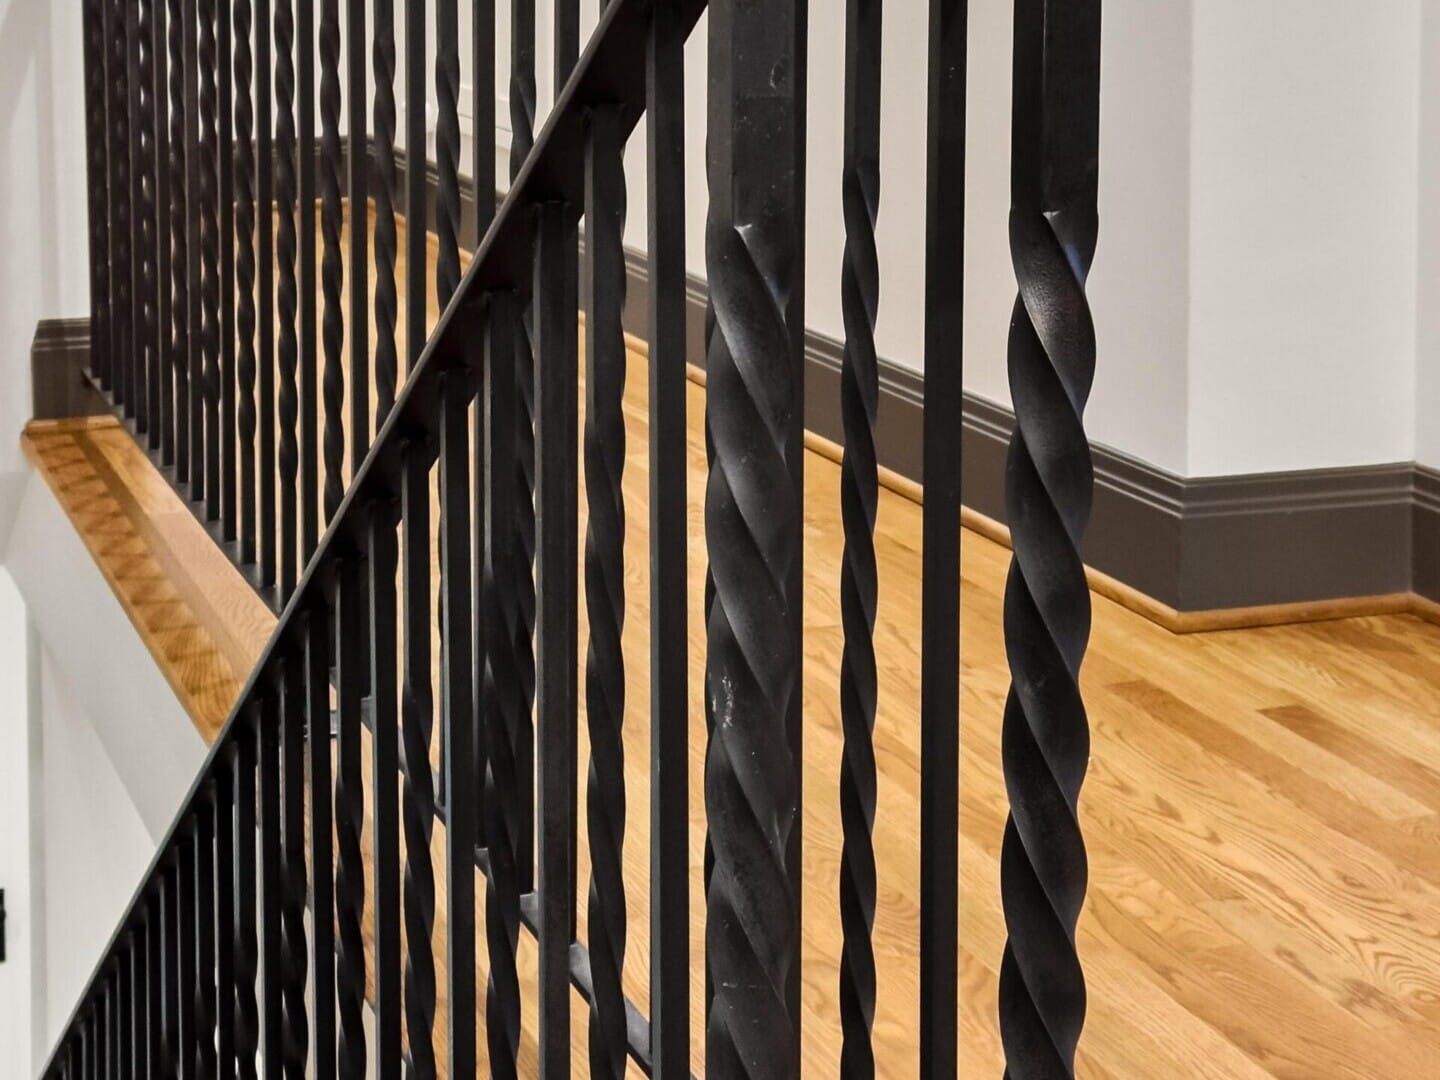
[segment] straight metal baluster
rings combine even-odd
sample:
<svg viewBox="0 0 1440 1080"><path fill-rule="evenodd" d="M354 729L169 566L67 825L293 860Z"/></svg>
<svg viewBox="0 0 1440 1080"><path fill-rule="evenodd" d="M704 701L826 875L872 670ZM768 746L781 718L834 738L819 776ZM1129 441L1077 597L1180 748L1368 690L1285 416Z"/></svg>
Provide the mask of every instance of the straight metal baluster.
<svg viewBox="0 0 1440 1080"><path fill-rule="evenodd" d="M190 467L189 314L187 223L189 200L187 158L189 151L186 86L185 35L186 12L193 0L168 0L168 34L170 119L168 164L170 269L171 273L171 332L167 358L172 369L175 419L174 465L176 483L188 484Z"/></svg>
<svg viewBox="0 0 1440 1080"><path fill-rule="evenodd" d="M218 155L219 147L216 0L200 0L199 21L199 91L201 130L199 174L201 247L203 382L205 429L204 445L205 473L204 485L205 515L208 522L218 522L221 516L220 479L221 471L220 404L221 392L220 353L220 252L218 190Z"/></svg>
<svg viewBox="0 0 1440 1080"><path fill-rule="evenodd" d="M161 964L163 968L163 1049L166 1077L180 1076L181 1064L180 1018L179 909L177 860L163 872L160 885L163 937Z"/></svg>
<svg viewBox="0 0 1440 1080"><path fill-rule="evenodd" d="M147 401L148 374L145 367L146 345L144 334L144 301L142 271L144 253L139 229L143 208L143 188L144 164L140 112L142 106L140 57L141 15L139 0L127 4L126 34L126 107L129 115L128 142L130 186L130 263L127 269L130 289L130 325L128 389L137 436L145 436L149 427Z"/></svg>
<svg viewBox="0 0 1440 1080"><path fill-rule="evenodd" d="M161 891L152 887L146 906L146 1054L149 1067L146 1078L169 1076L169 1060L166 1053L164 1029L164 989L166 981L163 948L165 934L163 901Z"/></svg>
<svg viewBox="0 0 1440 1080"><path fill-rule="evenodd" d="M219 374L221 388L219 418L220 434L222 538L228 543L236 541L239 534L239 512L237 496L237 382L236 378L237 346L236 297L235 98L234 58L236 53L233 29L232 1L220 3L217 15L218 54L218 163L220 339ZM242 4L249 0L233 0Z"/></svg>
<svg viewBox="0 0 1440 1080"><path fill-rule="evenodd" d="M252 1080L256 1077L260 1022L257 998L257 910L260 897L257 880L257 745L260 714L258 706L252 702L243 714L242 727L237 729L233 757L235 809L235 906L237 913L235 948L235 988L234 1011L236 1035L235 1048L239 1078Z"/></svg>
<svg viewBox="0 0 1440 1080"><path fill-rule="evenodd" d="M125 956L128 979L125 984L127 997L126 1020L126 1034L128 1053L122 1063L122 1071L133 1077L145 1076L150 1070L146 1054L145 1036L146 1020L145 965L146 957L145 928L142 921L133 926Z"/></svg>
<svg viewBox="0 0 1440 1080"><path fill-rule="evenodd" d="M366 958L362 924L365 901L365 874L361 840L364 817L361 742L361 697L366 678L363 671L365 643L359 613L363 599L360 560L349 555L337 560L334 630L336 663L337 719L335 811L337 862L335 889L338 928L337 979L339 1030L338 1074L347 1080L366 1076L366 1037L363 1018L366 982Z"/></svg>
<svg viewBox="0 0 1440 1080"><path fill-rule="evenodd" d="M116 1031L114 1063L116 1079L135 1072L133 1057L133 1017L132 968L130 947L125 945L116 960L115 983L115 1015Z"/></svg>
<svg viewBox="0 0 1440 1080"><path fill-rule="evenodd" d="M318 396L316 238L315 39L314 0L296 0L297 87L299 236L300 376L300 566L307 566L319 540L319 447L318 436L321 406Z"/></svg>
<svg viewBox="0 0 1440 1080"><path fill-rule="evenodd" d="M299 406L297 372L299 357L297 271L298 253L296 223L295 45L293 0L277 0L274 7L276 126L276 215L278 220L279 382L278 414L279 426L279 485L277 496L279 505L278 578L280 606L289 600L298 576L297 489L299 454L297 431Z"/></svg>
<svg viewBox="0 0 1440 1080"><path fill-rule="evenodd" d="M159 384L160 359L157 345L156 302L156 253L158 232L155 221L156 178L158 159L156 152L154 50L153 13L161 0L140 0L136 27L138 52L135 125L140 149L135 187L138 194L136 241L138 266L136 300L138 365L144 373L144 389L146 446L152 451L159 450L162 430Z"/></svg>
<svg viewBox="0 0 1440 1080"><path fill-rule="evenodd" d="M236 157L236 187L235 210L237 247L236 264L238 353L237 372L239 387L238 418L239 445L237 450L240 494L239 562L249 568L257 559L256 429L257 425L256 381L257 374L256 211L257 162L254 141L254 74L252 56L252 0L234 0L233 17L236 48L234 58Z"/></svg>
<svg viewBox="0 0 1440 1080"><path fill-rule="evenodd" d="M459 250L460 246L461 206L459 180L460 130L458 111L460 84L459 42L457 0L436 0L435 14L436 26L435 81L437 106L436 137L437 201L435 214L438 239L438 255L436 267L436 294L438 307L443 313L460 281ZM412 354L412 365L419 354Z"/></svg>
<svg viewBox="0 0 1440 1080"><path fill-rule="evenodd" d="M306 717L309 736L307 748L310 793L309 825L312 971L313 975L313 1035L316 1080L331 1080L336 1074L334 868L333 799L331 757L333 742L330 736L330 662L333 646L328 611L318 606L309 613L306 626Z"/></svg>
<svg viewBox="0 0 1440 1080"><path fill-rule="evenodd" d="M577 720L577 449L576 310L566 304L565 276L572 261L566 249L573 219L567 204L551 201L538 209L534 292L536 331L536 499L537 689L536 724L538 801L539 983L538 987L539 1075L546 1079L570 1075L569 1003L569 953L573 938L572 909L575 903L573 805L576 776L572 737Z"/></svg>
<svg viewBox="0 0 1440 1080"><path fill-rule="evenodd" d="M342 302L343 264L341 253L341 234L344 212L341 201L342 151L339 130L341 95L339 72L340 45L339 0L321 0L319 43L321 63L320 101L321 121L321 148L320 181L321 198L323 318L322 335L324 354L323 384L324 412L324 520L328 524L337 512L344 490L343 466L345 445L344 406L344 370L342 355L345 316Z"/></svg>
<svg viewBox="0 0 1440 1080"><path fill-rule="evenodd" d="M285 1080L305 1080L309 1036L306 1000L307 944L304 918L307 900L305 815L306 670L303 655L297 653L286 658L283 672L279 763L281 816L280 830L282 894L280 960L280 985L282 1000L282 1064ZM328 723L319 741L328 746Z"/></svg>
<svg viewBox="0 0 1440 1080"><path fill-rule="evenodd" d="M715 715L705 765L705 800L714 858L707 889L706 958L713 992L707 1015L707 1076L744 1076L758 1060L775 1076L799 1076L799 1017L792 1004L792 985L800 960L799 890L790 866L792 835L799 825L801 767L791 726L800 692L802 599L795 571L801 557L802 507L793 476L803 420L802 345L792 321L803 262L803 155L797 134L804 112L803 41L796 32L799 4L780 2L759 6L726 0L709 11L712 79L709 94L707 265L716 320L707 361L706 419L715 452L706 494L705 527L715 597L708 614L707 698Z"/></svg>
<svg viewBox="0 0 1440 1080"><path fill-rule="evenodd" d="M348 0L346 53L348 62L349 158L348 162L350 311L349 316L350 388L350 418L349 429L351 476L356 473L370 446L369 266L368 243L368 170L366 106L367 70L365 61L366 23L366 3L362 0Z"/></svg>
<svg viewBox="0 0 1440 1080"><path fill-rule="evenodd" d="M427 335L426 277L428 264L426 217L426 111L428 97L425 76L426 5L407 3L405 9L406 61L405 65L406 131L408 161L406 201L406 329L405 358L407 371L418 359ZM394 115L393 102L390 119L393 132ZM377 385L380 382L377 352Z"/></svg>
<svg viewBox="0 0 1440 1080"><path fill-rule="evenodd" d="M110 325L108 339L110 349L111 393L127 417L133 414L128 385L129 373L131 296L128 277L131 263L130 243L131 239L127 70L127 15L130 5L122 0L113 0L109 5L106 33L109 48L107 112L109 127L109 183Z"/></svg>
<svg viewBox="0 0 1440 1080"><path fill-rule="evenodd" d="M1014 551L1004 601L1004 631L1012 679L1002 726L1002 763L1010 808L1001 847L1001 897L1008 934L999 977L999 1018L1008 1076L1015 1080L1074 1076L1075 1053L1086 1013L1085 978L1075 945L1089 869L1076 807L1090 757L1089 726L1080 686L1080 670L1088 642L1092 608L1080 550L1093 499L1093 469L1082 418L1096 369L1095 327L1084 288L1096 248L1101 44L1101 0L1024 0L1015 7L1012 118L1010 242L1018 290L1008 340L1008 374L1017 419L1007 462L1005 495Z"/></svg>
<svg viewBox="0 0 1440 1080"><path fill-rule="evenodd" d="M178 906L177 937L178 995L177 999L179 1075L186 1080L199 1080L202 1076L197 1059L200 1041L198 999L199 992L196 872L198 838L194 830L197 823L193 820L187 823L187 831L178 842L176 901Z"/></svg>
<svg viewBox="0 0 1440 1080"><path fill-rule="evenodd" d="M195 1063L197 1076L206 1078L215 1077L218 1072L216 1040L216 969L217 949L216 890L216 827L217 817L213 786L197 812L195 844L196 991L194 1009L196 1018Z"/></svg>
<svg viewBox="0 0 1440 1080"><path fill-rule="evenodd" d="M151 94L152 130L155 135L154 175L155 193L150 222L153 233L154 259L154 301L152 346L154 350L158 384L158 408L157 421L160 432L160 461L163 466L173 466L176 461L176 409L172 349L172 314L171 239L168 224L171 214L173 158L176 152L170 128L170 100L168 92L167 17L165 0L153 0L151 10L152 85Z"/></svg>
<svg viewBox="0 0 1440 1080"><path fill-rule="evenodd" d="M397 303L396 262L397 254L395 133L396 129L394 4L389 0L375 0L372 11L374 84L373 143L375 158L374 225L374 305L375 337L374 360L376 427L377 431L394 405L397 374ZM423 22L423 6L406 4L408 35L415 11ZM424 154L412 143L409 147L412 163L420 164ZM416 233L414 221L406 222L409 233ZM407 307L407 319L414 319L414 309ZM407 61L412 44L407 39ZM407 272L415 273L413 260ZM423 219L419 234L424 238Z"/></svg>
<svg viewBox="0 0 1440 1080"><path fill-rule="evenodd" d="M424 1078L437 1075L433 1038L436 1003L436 978L434 958L435 885L430 851L435 809L430 752L434 710L431 676L431 623L429 457L424 446L410 441L402 447L401 483L404 544L401 587L404 631L404 661L402 707L403 821L406 857L404 875L405 960L404 977L406 1031L413 1075ZM473 877L473 846L460 872ZM441 394L452 389L448 382ZM442 515L450 508L442 504Z"/></svg>
<svg viewBox="0 0 1440 1080"><path fill-rule="evenodd" d="M227 762L215 770L215 812L214 827L215 849L217 1044L216 1075L220 1080L233 1080L236 1074L236 1020L234 1008L236 989L236 959L234 946L237 931L236 891L235 776Z"/></svg>
<svg viewBox="0 0 1440 1080"><path fill-rule="evenodd" d="M879 297L879 269L875 238L880 179L881 0L846 0L844 138L841 190L846 237L841 274L841 302L846 334L841 376L841 402L845 444L840 489L844 542L839 586L844 637L840 676L840 706L844 741L840 775L840 805L843 840L838 888L843 939L838 983L842 1036L840 1071L847 1080L864 1080L876 1074L871 1035L875 1003L875 963L871 939L876 899L876 870L872 835L876 803L876 773L873 734L877 703L877 675L873 635L877 598L877 572L873 537L878 499L878 475L874 434L878 405L878 366L874 336Z"/></svg>
<svg viewBox="0 0 1440 1080"><path fill-rule="evenodd" d="M920 759L921 777L920 866L920 1075L928 1080L952 1079L957 1072L958 800L959 763L960 425L950 422L962 409L967 0L930 0L925 297L925 415L946 420L924 424L923 471L926 488L922 524Z"/></svg>
<svg viewBox="0 0 1440 1080"><path fill-rule="evenodd" d="M441 670L444 789L448 796L446 821L448 1066L449 1076L470 1076L476 1072L476 993L475 982L476 928L474 862L477 833L478 792L484 773L474 769L478 728L475 722L475 669L467 661L474 655L483 666L483 631L474 627L477 645L471 646L472 614L475 610L470 561L472 535L468 501L469 405L475 383L469 372L446 373L441 390L439 461L441 586L443 593L441 625L443 654L448 658ZM483 410L477 409L477 440L483 443Z"/></svg>
<svg viewBox="0 0 1440 1080"><path fill-rule="evenodd" d="M650 704L651 746L650 885L650 1018L652 1071L656 1080L690 1079L689 976L689 756L688 635L673 628L686 626L688 541L685 318L686 298L684 171L684 27L679 13L670 5L660 5L652 12L647 54L646 116L648 233L650 282L649 341Z"/></svg>
<svg viewBox="0 0 1440 1080"><path fill-rule="evenodd" d="M592 1077L624 1077L628 1062L627 1019L621 982L627 933L622 855L626 808L624 761L625 665L621 638L625 616L624 561L625 510L622 488L626 436L622 409L626 367L626 349L621 321L626 283L623 238L626 198L621 120L617 107L596 107L591 116L585 163L586 279L585 415L584 462L588 514L585 553L585 593L589 632L585 687L590 756L587 783L587 820L591 869L588 900L588 951L593 985L589 1026L589 1066Z"/></svg>
<svg viewBox="0 0 1440 1080"><path fill-rule="evenodd" d="M259 908L261 1056L268 1076L278 1072L282 1062L282 1006L281 923L286 897L281 859L279 702L275 699L262 697L257 710L259 853Z"/></svg>
<svg viewBox="0 0 1440 1080"><path fill-rule="evenodd" d="M471 67L472 110L472 157L471 168L475 215L471 246L476 251L494 218L496 207L496 158L494 154L496 118L496 69L495 0L472 0L472 44Z"/></svg>
<svg viewBox="0 0 1440 1080"><path fill-rule="evenodd" d="M370 683L374 722L372 732L372 827L374 878L373 898L375 975L375 1052L378 1075L399 1077L402 1057L402 1024L400 903L398 715L396 681L396 578L398 569L395 506L387 500L377 500L370 508L368 524Z"/></svg>
<svg viewBox="0 0 1440 1080"><path fill-rule="evenodd" d="M199 25L198 0L184 0L183 20L185 122L185 184L186 188L185 249L187 348L182 360L188 371L187 381L189 422L188 465L188 494L192 502L203 501L206 476L205 459L205 345L203 291L202 221L205 210L203 183L204 162L201 132L203 122L200 99L201 64L198 39Z"/></svg>
<svg viewBox="0 0 1440 1080"><path fill-rule="evenodd" d="M517 417L514 425L516 469L513 504L513 523L518 551L514 589L518 617L511 625L515 671L523 691L524 714L514 747L518 805L527 808L534 805L533 713L535 701L535 663L534 654L535 598L534 579L535 539L534 361L531 314L527 308L518 327L523 331L513 337ZM511 0L511 73L509 93L511 128L510 175L513 184L534 143L536 109L535 0ZM527 810L515 822L516 837L515 850L521 892L531 891L534 867L532 814Z"/></svg>
<svg viewBox="0 0 1440 1080"><path fill-rule="evenodd" d="M257 198L259 398L258 402L259 432L258 472L259 476L259 584L267 590L275 585L277 572L276 473L276 417L275 230L273 120L271 30L271 0L254 0L256 50L255 91L257 134Z"/></svg>
<svg viewBox="0 0 1440 1080"><path fill-rule="evenodd" d="M109 244L108 147L106 55L107 51L106 18L109 8L108 0L85 0L83 11L84 27L83 58L85 82L88 216L89 234L91 372L103 389L110 386L110 352L108 333L110 316L109 277Z"/></svg>
<svg viewBox="0 0 1440 1080"><path fill-rule="evenodd" d="M488 975L486 995L486 1035L491 1075L507 1080L516 1076L521 1014L521 1001L515 955L519 935L521 878L517 837L530 810L521 802L517 744L528 729L529 711L519 663L517 575L523 570L513 520L517 471L515 464L517 338L523 333L519 325L521 311L512 293L491 295L482 430L488 441L484 508L485 554L480 624L485 632L484 736L486 743L483 804L489 869L485 898ZM452 769L463 768L463 759L452 743Z"/></svg>

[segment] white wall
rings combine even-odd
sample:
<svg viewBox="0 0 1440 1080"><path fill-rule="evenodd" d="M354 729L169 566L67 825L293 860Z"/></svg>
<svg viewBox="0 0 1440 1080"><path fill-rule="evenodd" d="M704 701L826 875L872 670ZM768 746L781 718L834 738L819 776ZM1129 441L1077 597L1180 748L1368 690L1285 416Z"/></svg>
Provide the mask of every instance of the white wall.
<svg viewBox="0 0 1440 1080"><path fill-rule="evenodd" d="M0 748L0 880L5 893L6 921L6 959L0 969L0 1076L19 1076L30 1074L33 1027L44 1009L32 1005L37 921L33 901L32 782L38 757L31 731L29 634L24 604L8 573L0 567Z"/></svg>
<svg viewBox="0 0 1440 1080"><path fill-rule="evenodd" d="M1436 197L1440 190L1440 0L1423 0L1418 47L1420 60L1419 171L1416 195L1418 245L1416 302L1417 334L1414 410L1416 460L1433 468L1440 468L1440 200Z"/></svg>

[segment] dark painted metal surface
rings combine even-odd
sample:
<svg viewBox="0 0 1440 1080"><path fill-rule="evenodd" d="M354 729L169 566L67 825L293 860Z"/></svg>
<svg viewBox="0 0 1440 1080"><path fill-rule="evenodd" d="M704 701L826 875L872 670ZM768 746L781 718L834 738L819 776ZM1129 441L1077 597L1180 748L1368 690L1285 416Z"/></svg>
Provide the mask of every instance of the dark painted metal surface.
<svg viewBox="0 0 1440 1080"><path fill-rule="evenodd" d="M341 99L339 67L340 53L339 0L321 0L319 47L321 66L320 99L321 125L321 162L320 169L323 309L322 322L323 363L324 517L327 526L333 519L344 493L343 471L345 450L345 436L343 412L345 372L342 354L345 315L342 298L343 272L341 245L343 210L341 199L342 156L339 127Z"/></svg>
<svg viewBox="0 0 1440 1080"><path fill-rule="evenodd" d="M293 0L276 0L273 20L275 57L274 82L275 100L275 219L277 224L279 392L278 405L278 581L280 605L288 599L298 575L298 502L299 448L298 435L299 403L298 373L299 351L298 321L297 152L295 122L295 41Z"/></svg>
<svg viewBox="0 0 1440 1080"><path fill-rule="evenodd" d="M257 334L255 238L256 159L253 141L254 126L252 36L252 0L235 0L233 8L234 34L236 45L234 60L236 157L235 186L237 323L238 335L237 372L239 385L238 420L239 434L238 445L240 502L239 559L243 566L257 561L256 450L257 409L256 400L257 358Z"/></svg>
<svg viewBox="0 0 1440 1080"><path fill-rule="evenodd" d="M374 148L374 316L375 322L374 377L377 424L381 423L393 405L396 390L398 349L396 338L398 299L396 276L397 252L395 135L396 129L394 3L389 0L378 0L373 4L372 19L374 70L374 94L372 144ZM407 36L407 76L416 50ZM414 4L407 4L406 34L412 29ZM407 278L423 272L423 260L419 268L409 259ZM407 109L417 108L413 101L407 101ZM352 200L352 216L359 204ZM407 314L416 310L407 306Z"/></svg>
<svg viewBox="0 0 1440 1080"><path fill-rule="evenodd" d="M1089 759L1089 728L1078 680L1090 630L1090 598L1080 551L1093 493L1093 470L1082 418L1095 370L1095 331L1084 287L1096 246L1099 112L1100 1L1019 0L1015 8L1010 248L1019 289L1009 337L1009 381L1017 419L1007 467L1007 502L1014 555L1005 595L1004 624L1012 681L1005 708L1001 747L1010 808L1001 853L1002 901L1009 935L1000 973L1000 1025L1009 1076L1017 1080L1074 1076L1074 1055L1086 1009L1085 986L1074 939L1086 887L1087 860L1075 808Z"/></svg>

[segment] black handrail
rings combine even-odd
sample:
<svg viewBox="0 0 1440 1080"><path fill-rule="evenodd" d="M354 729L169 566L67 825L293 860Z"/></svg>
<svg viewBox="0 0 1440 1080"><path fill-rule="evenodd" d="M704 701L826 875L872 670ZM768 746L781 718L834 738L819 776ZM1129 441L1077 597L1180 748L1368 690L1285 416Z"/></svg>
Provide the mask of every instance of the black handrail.
<svg viewBox="0 0 1440 1080"><path fill-rule="evenodd" d="M406 4L407 340L399 343L394 5L348 0L349 178L342 190L340 0L319 0L320 143L314 141L314 0L85 0L94 378L278 612L279 621L68 1022L44 1075L253 1075L258 1057L289 1076L351 1074L436 1070L436 901L445 895L449 1075L475 1075L480 1002L491 1074L518 1075L522 1009L536 1010L541 1075L570 1075L570 989L590 1006L589 1074L690 1075L687 744L686 491L683 46L706 0L608 0L582 56L575 0L555 7L555 104L534 140L534 0L512 0L512 186L498 210L492 205L494 84L475 88L477 250L461 279L457 0L436 0L438 324L425 334L424 25L420 3ZM706 1074L800 1075L801 584L807 3L716 0L710 7L706 540ZM1020 286L1009 350L1018 421L1010 475L1015 562L1005 604L1014 685L1005 714L1004 769L1015 804L1001 868L1008 930L999 1012L1010 1077L1071 1076L1085 1002L1073 935L1086 880L1076 804L1089 748L1077 677L1089 624L1079 550L1091 489L1081 416L1095 357L1084 283L1095 241L1100 0L1016 0L1012 243ZM959 464L964 214L966 1L931 0L927 232L924 579L922 587L920 1073L953 1078L957 1055ZM842 1076L874 1076L875 552L881 0L847 0L844 175L843 566L841 968ZM649 156L651 801L650 1016L625 997L623 447L625 145L643 115ZM576 940L580 589L591 625L586 668L589 941ZM579 578L577 307L586 313L586 558ZM538 939L540 981L532 1003L522 999L514 957L522 927ZM474 3L475 71L494 75L494 1ZM343 298L341 194L351 196L349 298ZM481 924L490 950L486 988L473 979ZM323 300L316 296L315 195L320 195ZM364 1036L367 970L374 975L375 1041ZM586 218L584 304L578 292L577 225ZM375 99L367 117L365 39L372 34ZM370 313L375 313L375 426L371 437ZM429 852L436 821L447 830L442 868ZM365 205L376 210L373 293ZM485 911L476 912L475 868L487 875Z"/></svg>

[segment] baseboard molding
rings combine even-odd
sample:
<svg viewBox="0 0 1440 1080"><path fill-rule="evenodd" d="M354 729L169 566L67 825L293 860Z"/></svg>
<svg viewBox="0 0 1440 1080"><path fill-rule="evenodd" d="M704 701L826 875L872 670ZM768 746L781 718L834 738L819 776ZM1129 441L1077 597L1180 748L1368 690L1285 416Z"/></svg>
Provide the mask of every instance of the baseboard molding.
<svg viewBox="0 0 1440 1080"><path fill-rule="evenodd" d="M32 418L50 420L109 413L109 406L83 375L90 363L89 318L42 320L38 323L31 347Z"/></svg>

